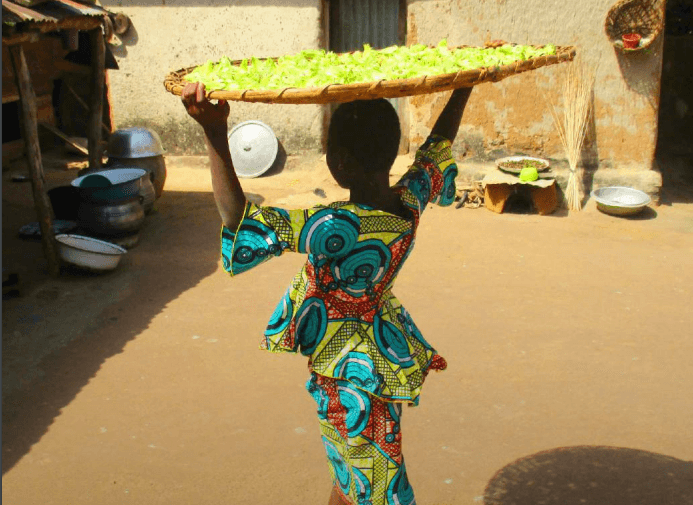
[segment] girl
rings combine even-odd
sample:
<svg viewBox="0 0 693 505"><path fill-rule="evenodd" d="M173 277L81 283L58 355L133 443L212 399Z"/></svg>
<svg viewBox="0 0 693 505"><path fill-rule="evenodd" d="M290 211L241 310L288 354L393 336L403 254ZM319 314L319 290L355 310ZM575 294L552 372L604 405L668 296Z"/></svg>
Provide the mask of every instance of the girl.
<svg viewBox="0 0 693 505"><path fill-rule="evenodd" d="M327 165L337 183L350 191L349 200L302 210L261 207L247 201L233 167L227 139L229 106L224 100L214 104L207 99L203 84L189 83L181 95L188 114L203 127L210 160L214 196L222 220L221 247L223 266L233 276L289 251L307 254L308 258L272 314L260 347L273 352L299 352L308 357L310 376L306 387L317 403L320 428L334 485L329 504L415 504L401 451L400 419L403 403L416 405L428 371L446 369L446 362L424 338L410 316L391 291L395 278L412 249L421 215L429 203L449 205L454 201L457 167L450 153L471 88L455 89L425 143L419 148L413 165L394 187L389 185L389 173L397 155L401 130L396 112L387 100L357 101L340 105L333 115L328 132Z"/></svg>

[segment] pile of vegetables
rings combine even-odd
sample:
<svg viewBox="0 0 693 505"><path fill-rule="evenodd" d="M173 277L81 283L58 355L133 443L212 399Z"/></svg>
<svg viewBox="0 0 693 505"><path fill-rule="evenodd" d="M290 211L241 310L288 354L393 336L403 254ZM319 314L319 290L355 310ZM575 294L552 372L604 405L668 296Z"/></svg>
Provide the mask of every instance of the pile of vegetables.
<svg viewBox="0 0 693 505"><path fill-rule="evenodd" d="M495 48L448 48L446 40L442 40L435 48L420 44L409 46L393 46L377 50L365 44L362 51L339 54L322 50L304 50L297 54L276 58L260 59L253 57L235 64L226 56L218 62L210 61L196 68L184 77L187 81L204 83L207 89L213 90L307 88L323 86L329 84L346 84L384 80L393 80L453 73L487 67L497 67L520 61L557 53L554 45L539 47L506 44Z"/></svg>

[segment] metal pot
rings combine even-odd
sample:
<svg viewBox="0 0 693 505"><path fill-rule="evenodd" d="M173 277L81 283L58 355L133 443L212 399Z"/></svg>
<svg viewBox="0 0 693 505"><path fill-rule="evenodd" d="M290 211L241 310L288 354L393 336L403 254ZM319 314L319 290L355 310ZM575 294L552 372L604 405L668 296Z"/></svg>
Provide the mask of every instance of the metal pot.
<svg viewBox="0 0 693 505"><path fill-rule="evenodd" d="M149 157L163 155L164 151L160 138L156 132L150 129L143 127L130 127L116 130L110 135L106 151L109 158L128 158L126 159Z"/></svg>
<svg viewBox="0 0 693 505"><path fill-rule="evenodd" d="M152 210L156 199L156 193L155 188L151 180L151 175L148 171L147 174L142 178L141 183L140 195L142 199L142 203L144 210L145 214L149 214Z"/></svg>
<svg viewBox="0 0 693 505"><path fill-rule="evenodd" d="M161 197L167 176L167 172L164 155L158 155L156 156L131 158L109 157L107 165L111 168L124 167L145 169L151 173L152 181L154 186L157 199Z"/></svg>
<svg viewBox="0 0 693 505"><path fill-rule="evenodd" d="M145 214L141 196L138 195L131 199L107 203L84 200L80 205L78 213L78 221L81 227L95 234L109 236L125 235L139 231L145 219Z"/></svg>

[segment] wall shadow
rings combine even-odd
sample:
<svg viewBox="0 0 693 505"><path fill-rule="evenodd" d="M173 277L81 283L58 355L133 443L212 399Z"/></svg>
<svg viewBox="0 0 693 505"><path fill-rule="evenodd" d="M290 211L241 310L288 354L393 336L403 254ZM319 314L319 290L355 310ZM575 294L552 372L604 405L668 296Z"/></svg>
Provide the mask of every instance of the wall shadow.
<svg viewBox="0 0 693 505"><path fill-rule="evenodd" d="M128 29L124 34L120 35L114 34L113 40L118 42L108 44L107 46L113 55L124 59L128 54L127 46L135 46L139 41L139 35L134 23L131 22Z"/></svg>
<svg viewBox="0 0 693 505"><path fill-rule="evenodd" d="M45 276L18 298L3 303L3 348L2 473L7 472L40 440L60 413L93 378L107 359L122 352L126 344L141 334L168 304L218 270L220 254L218 240L220 222L211 192L171 192L165 190L141 231L139 243L129 251L115 271L100 275L82 275L76 271L66 269L57 280ZM34 261L30 268L41 269L41 247L38 243L24 246L37 251L34 259L27 255L27 261ZM261 200L262 195L248 195ZM15 258L13 267L20 261Z"/></svg>
<svg viewBox="0 0 693 505"><path fill-rule="evenodd" d="M484 505L669 505L693 505L693 463L651 452L627 448L603 446L575 446L557 448L522 458L501 469L489 482L484 493Z"/></svg>
<svg viewBox="0 0 693 505"><path fill-rule="evenodd" d="M583 190L583 198L581 203L584 208L590 197L590 194L593 189L594 174L599 167L599 153L596 129L595 104L594 89L593 87L590 101L591 103L590 112L585 133L585 137L580 157L580 163L583 168L582 184Z"/></svg>
<svg viewBox="0 0 693 505"><path fill-rule="evenodd" d="M647 100L651 107L655 110L659 109L660 80L653 77L658 76L660 69L656 63L663 50L663 41L664 37L660 34L648 47L637 51L627 52L614 48L619 66L626 85Z"/></svg>

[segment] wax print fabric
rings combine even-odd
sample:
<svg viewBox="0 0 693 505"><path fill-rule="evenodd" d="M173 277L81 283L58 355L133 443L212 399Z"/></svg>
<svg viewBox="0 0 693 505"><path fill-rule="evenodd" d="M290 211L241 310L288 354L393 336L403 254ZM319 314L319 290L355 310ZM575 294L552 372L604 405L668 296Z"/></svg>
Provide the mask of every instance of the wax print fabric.
<svg viewBox="0 0 693 505"><path fill-rule="evenodd" d="M430 368L445 369L445 362L425 339L406 310L392 292L392 287L398 273L413 248L420 217L428 204L449 205L454 201L457 166L452 158L449 140L432 135L417 152L414 163L394 187L403 202L411 211L411 218L406 218L351 202L340 202L299 210L288 210L248 203L241 223L235 231L222 227L221 242L223 268L232 275L242 273L288 251L308 254L307 262L294 279L272 314L260 347L273 352L299 352L308 357L311 370L320 375L347 381L360 390L388 401L417 403L426 373Z"/></svg>
<svg viewBox="0 0 693 505"><path fill-rule="evenodd" d="M307 383L306 388L316 402L322 440L327 456L329 469L335 486L351 503L361 505L415 505L414 494L408 479L401 448L402 437L401 428L402 403L388 402L368 394L348 381L330 378L313 373Z"/></svg>

